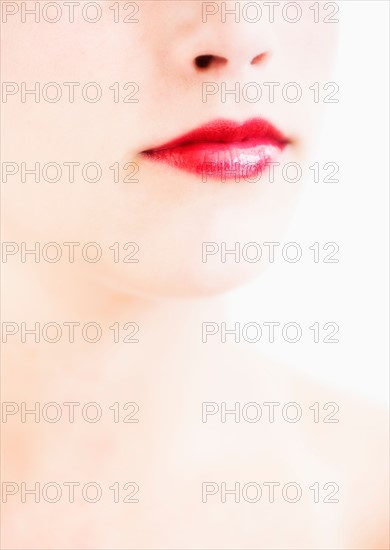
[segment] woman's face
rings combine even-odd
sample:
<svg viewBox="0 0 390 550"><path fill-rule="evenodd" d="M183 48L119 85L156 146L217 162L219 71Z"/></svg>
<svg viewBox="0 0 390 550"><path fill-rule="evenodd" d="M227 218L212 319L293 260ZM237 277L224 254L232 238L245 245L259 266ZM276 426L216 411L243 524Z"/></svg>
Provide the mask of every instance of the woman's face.
<svg viewBox="0 0 390 550"><path fill-rule="evenodd" d="M252 263L228 254L224 263L221 250L242 250L246 243L277 242L312 159L308 155L325 97L333 88L322 89L329 80L338 24L330 22L338 17L320 5L318 14L305 2L221 2L145 0L138 2L40 2L36 15L24 12L34 9L36 2L3 2L3 41L7 54L3 56L3 129L8 138L3 148L3 204L8 204L4 216L7 240L30 244L57 242L63 255L56 267L68 262L69 247L63 243L76 242L72 267L80 277L89 265L80 252L86 243L96 242L103 254L92 270L94 277L112 288L132 294L161 295L197 295L225 291L255 276L264 262ZM289 163L298 163L304 173L299 183L291 183L297 172L281 170ZM207 128L175 144L168 144L207 124ZM36 166L38 181L27 172ZM229 143L220 143L222 134Z"/></svg>

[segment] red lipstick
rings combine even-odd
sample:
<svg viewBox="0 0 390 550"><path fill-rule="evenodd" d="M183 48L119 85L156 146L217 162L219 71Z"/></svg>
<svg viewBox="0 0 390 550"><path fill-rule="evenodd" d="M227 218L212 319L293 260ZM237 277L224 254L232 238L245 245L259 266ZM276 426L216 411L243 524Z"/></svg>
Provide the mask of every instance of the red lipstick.
<svg viewBox="0 0 390 550"><path fill-rule="evenodd" d="M229 179L252 178L261 174L264 170L286 146L289 142L285 136L267 121L259 118L255 118L242 123L226 120L217 120L205 125L167 143L141 153L154 161L167 164L178 169L203 176L203 182L209 178L218 179L224 181Z"/></svg>

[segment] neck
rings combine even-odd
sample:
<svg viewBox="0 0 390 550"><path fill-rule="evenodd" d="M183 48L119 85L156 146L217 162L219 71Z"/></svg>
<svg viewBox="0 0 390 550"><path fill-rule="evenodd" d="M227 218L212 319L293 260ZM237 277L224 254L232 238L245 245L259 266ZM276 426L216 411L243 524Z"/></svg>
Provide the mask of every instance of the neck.
<svg viewBox="0 0 390 550"><path fill-rule="evenodd" d="M12 335L13 327L8 325L9 335L7 340L13 348L22 346L26 349L35 349L34 353L45 353L54 358L70 356L79 358L79 368L84 368L92 358L100 364L102 368L110 363L109 358L122 353L150 368L157 360L161 364L165 362L182 366L195 356L200 360L208 355L214 345L211 338L206 346L202 341L202 323L222 321L226 319L225 299L220 297L189 299L154 299L137 297L114 291L93 280L72 277L61 267L23 264L18 269L8 266L4 277L8 289L3 311L3 321L17 323L16 334ZM35 335L24 331L23 325L29 331L38 324L40 343L35 343ZM61 326L62 336L55 346L49 342L57 336L55 324ZM102 332L102 338L94 344L88 341L97 335L96 328ZM74 326L74 341L69 345L72 329L71 323L80 323ZM86 334L87 342L81 333L87 323L90 327ZM44 326L52 322L54 326L45 332ZM24 334L25 342L21 342Z"/></svg>

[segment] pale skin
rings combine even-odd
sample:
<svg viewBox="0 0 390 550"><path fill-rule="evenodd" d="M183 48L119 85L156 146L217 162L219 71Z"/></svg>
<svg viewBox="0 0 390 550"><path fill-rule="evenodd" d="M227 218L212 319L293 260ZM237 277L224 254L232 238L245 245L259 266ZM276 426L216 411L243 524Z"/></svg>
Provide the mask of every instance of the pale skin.
<svg viewBox="0 0 390 550"><path fill-rule="evenodd" d="M136 25L114 24L107 4L102 5L104 16L98 25L83 22L29 25L15 21L3 26L3 80L19 82L99 82L106 91L114 82L139 82L139 104L113 103L111 93L99 103L50 104L9 101L3 108L3 133L10 135L2 157L20 162L98 161L106 169L114 163L136 162L140 167L139 183L126 185L108 179L97 185L77 180L72 184L22 183L16 179L3 188L3 240L18 242L98 242L106 252L113 243L138 242L140 263L114 262L109 252L99 264L8 261L2 268L7 289L3 299L3 319L26 324L73 321L83 324L93 320L105 329L100 342L21 343L16 337L3 347L3 402L98 402L106 412L100 423L23 423L13 418L2 425L4 451L2 480L34 482L95 481L105 488L101 502L22 503L14 496L3 507L2 545L6 548L124 548L379 549L388 548L386 525L386 451L383 416L364 403L298 375L254 353L250 345L201 341L201 322L226 318L224 293L260 275L257 264L202 263L200 255L202 241L278 241L301 187L201 183L195 176L150 163L139 153L215 118L267 117L291 138L292 145L283 153L285 161L305 162L309 157L322 106L303 101L293 106L285 102L222 102L218 96L202 103L200 93L202 81L298 81L303 85L328 79L337 45L337 26L301 22L299 28L281 21L273 23L222 22L217 16L202 24L200 2L141 2ZM203 424L201 413L203 402L299 402L307 411L313 403L337 402L340 407L338 424L313 423L311 414L301 423L220 423L215 416ZM224 482L231 488L235 482L297 482L305 489L301 502L292 504L276 496L275 502L221 502L219 493L202 503L202 482ZM110 325L132 321L139 325L138 344L114 343ZM139 485L138 503L114 503L110 485L132 481ZM138 423L113 422L112 403L139 403ZM338 483L338 503L313 503L312 484ZM193 67L194 57L208 53L226 58L229 63L200 72ZM265 52L270 53L265 62L252 66L247 61Z"/></svg>

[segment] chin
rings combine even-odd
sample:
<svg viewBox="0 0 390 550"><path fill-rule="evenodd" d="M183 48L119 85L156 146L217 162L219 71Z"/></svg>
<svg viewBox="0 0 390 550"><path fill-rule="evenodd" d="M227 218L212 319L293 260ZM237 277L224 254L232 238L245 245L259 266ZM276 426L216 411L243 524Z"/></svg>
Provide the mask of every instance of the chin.
<svg viewBox="0 0 390 550"><path fill-rule="evenodd" d="M137 274L134 272L126 274L122 273L120 277L110 277L110 283L120 294L153 300L154 299L171 299L204 298L221 295L248 283L259 276L264 270L266 266L239 263L212 265L204 264L198 265L189 264L186 266L172 263L148 268L144 266Z"/></svg>

